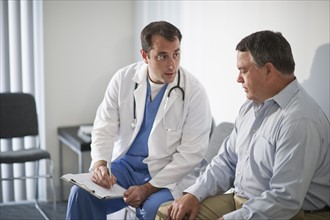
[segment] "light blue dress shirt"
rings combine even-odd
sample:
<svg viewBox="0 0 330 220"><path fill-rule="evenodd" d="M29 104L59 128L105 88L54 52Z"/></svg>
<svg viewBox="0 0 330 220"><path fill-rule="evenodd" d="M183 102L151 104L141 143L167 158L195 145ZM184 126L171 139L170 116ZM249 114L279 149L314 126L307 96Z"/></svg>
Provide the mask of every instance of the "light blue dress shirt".
<svg viewBox="0 0 330 220"><path fill-rule="evenodd" d="M317 210L330 205L330 158L329 121L319 106L306 92L296 80L295 80L279 93L259 106L249 99L241 108L232 133L224 142L217 156L212 161L202 176L197 179L196 183L184 191L194 194L201 201L209 196L225 192L233 186L237 194L249 199L242 208L225 215L224 219L291 219L300 209L307 210Z"/></svg>

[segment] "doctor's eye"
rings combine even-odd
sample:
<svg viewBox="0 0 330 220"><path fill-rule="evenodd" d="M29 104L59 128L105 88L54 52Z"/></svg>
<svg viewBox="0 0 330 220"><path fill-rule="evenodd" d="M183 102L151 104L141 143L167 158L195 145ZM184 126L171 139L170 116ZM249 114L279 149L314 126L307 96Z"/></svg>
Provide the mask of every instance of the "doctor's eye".
<svg viewBox="0 0 330 220"><path fill-rule="evenodd" d="M170 55L166 54L159 54L161 55L157 55L156 58L158 61L162 61L164 62L168 60L169 60ZM180 57L180 52L176 52L174 53L173 53L172 57L174 60L178 60Z"/></svg>
<svg viewBox="0 0 330 220"><path fill-rule="evenodd" d="M168 59L168 55L157 55L156 58L158 61L166 61Z"/></svg>

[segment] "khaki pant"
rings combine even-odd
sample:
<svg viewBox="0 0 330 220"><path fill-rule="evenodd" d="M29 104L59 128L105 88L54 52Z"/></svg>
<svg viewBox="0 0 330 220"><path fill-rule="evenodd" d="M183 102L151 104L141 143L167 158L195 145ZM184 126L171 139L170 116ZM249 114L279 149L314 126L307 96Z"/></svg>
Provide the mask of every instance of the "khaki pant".
<svg viewBox="0 0 330 220"><path fill-rule="evenodd" d="M226 214L238 209L240 209L246 200L246 199L235 194L224 194L220 195L209 197L202 202L197 217L196 215L196 220L215 220L221 217ZM304 211L300 211L290 220L329 220L330 216L329 211L323 212L319 212L305 213ZM167 210L172 202L168 202L161 205L157 213L156 218L158 220L163 220L167 219ZM187 215L185 219L189 219Z"/></svg>

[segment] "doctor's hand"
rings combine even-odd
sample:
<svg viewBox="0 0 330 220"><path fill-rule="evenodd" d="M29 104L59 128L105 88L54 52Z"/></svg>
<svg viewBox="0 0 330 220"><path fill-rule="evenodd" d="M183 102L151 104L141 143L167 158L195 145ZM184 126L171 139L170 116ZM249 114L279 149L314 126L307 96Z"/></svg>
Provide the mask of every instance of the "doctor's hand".
<svg viewBox="0 0 330 220"><path fill-rule="evenodd" d="M124 201L130 206L137 208L141 207L141 206L146 199L147 198L152 194L158 191L159 189L155 187L153 187L150 183L146 183L146 184L139 186L133 186L129 187L127 191L124 192Z"/></svg>
<svg viewBox="0 0 330 220"><path fill-rule="evenodd" d="M187 193L178 199L174 201L168 209L167 214L167 215L169 219L180 220L184 218L184 216L188 215L189 216L189 220L192 220L196 218L198 212L200 207L200 203L199 201L194 195Z"/></svg>
<svg viewBox="0 0 330 220"><path fill-rule="evenodd" d="M116 177L112 175L110 176L108 168L105 161L105 165L103 161L99 161L93 166L93 170L92 181L97 184L103 187L107 188L111 188L112 185L116 183Z"/></svg>

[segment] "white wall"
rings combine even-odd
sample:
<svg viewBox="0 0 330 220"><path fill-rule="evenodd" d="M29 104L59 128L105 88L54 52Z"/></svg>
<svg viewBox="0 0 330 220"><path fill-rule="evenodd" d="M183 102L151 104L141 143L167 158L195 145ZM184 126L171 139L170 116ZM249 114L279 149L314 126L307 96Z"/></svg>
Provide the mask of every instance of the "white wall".
<svg viewBox="0 0 330 220"><path fill-rule="evenodd" d="M151 22L155 21L164 20L169 22L180 28L181 16L181 1L161 1L163 0L157 1L142 1L140 0L135 2L134 9L134 32L136 36L140 36L141 31L145 26ZM135 52L135 60L141 60L139 50L141 49L141 45L140 38L135 38L134 44Z"/></svg>
<svg viewBox="0 0 330 220"><path fill-rule="evenodd" d="M291 45L296 64L296 69L295 73L298 79L319 103L329 117L329 22L329 1L209 1L205 2L199 1L185 1L180 4L181 10L180 26L183 33L182 51L183 49L182 64L194 72L206 87L209 95L213 114L216 122L229 121L233 122L241 105L245 99L245 94L240 85L236 81L238 71L236 67L236 54L235 47L242 38L254 32L265 29L282 32Z"/></svg>
<svg viewBox="0 0 330 220"><path fill-rule="evenodd" d="M181 64L188 69L200 79L206 88L210 99L212 112L217 124L223 121L233 122L241 105L245 100L245 94L240 85L236 81L238 71L236 67L236 54L235 47L242 38L254 32L267 29L281 32L291 44L296 64L296 76L306 89L319 103L329 118L329 40L329 1L156 1L150 2L140 0L135 8L136 12L136 27L142 27L149 22L155 20L167 20L179 27L183 35L182 46L182 57ZM139 49L139 42L135 41L135 47ZM143 12L138 17L137 12Z"/></svg>
<svg viewBox="0 0 330 220"><path fill-rule="evenodd" d="M56 178L58 185L58 149L57 128L61 126L68 126L93 122L96 110L103 97L108 82L117 69L133 61L133 44L134 40L133 31L133 3L128 1L44 1L44 34L45 78L45 97L46 139L47 147L50 151L55 164ZM68 172L77 172L78 162L77 157L69 151L65 151L64 169Z"/></svg>

